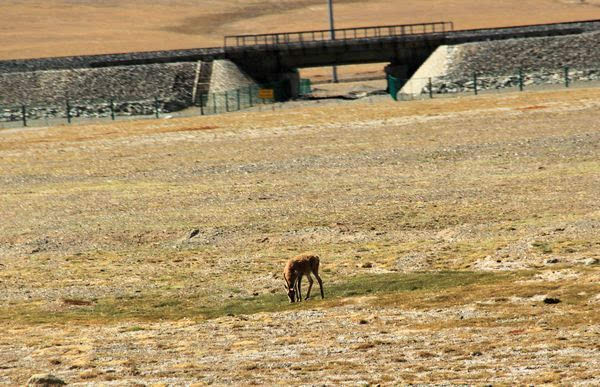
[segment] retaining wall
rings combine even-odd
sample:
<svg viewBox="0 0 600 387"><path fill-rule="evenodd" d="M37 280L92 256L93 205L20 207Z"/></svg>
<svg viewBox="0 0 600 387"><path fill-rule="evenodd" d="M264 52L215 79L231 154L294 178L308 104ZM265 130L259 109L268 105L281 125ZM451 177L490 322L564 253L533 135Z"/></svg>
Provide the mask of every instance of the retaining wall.
<svg viewBox="0 0 600 387"><path fill-rule="evenodd" d="M588 81L600 79L600 31L581 34L551 37L503 40L464 44L455 46L448 52L448 68L433 81L433 93L460 92L474 89L473 73L478 75L478 88L485 89L519 87L519 69L522 71L525 85L536 84L556 84L564 82L562 71L565 67L569 67L569 78L573 81ZM427 92L426 85L422 92Z"/></svg>
<svg viewBox="0 0 600 387"><path fill-rule="evenodd" d="M48 71L11 73L0 74L0 103L6 105L14 104L63 103L67 99L73 100L104 99L113 98L119 100L124 100L130 98L149 98L158 97L170 99L191 99L191 93L195 72L195 63L176 63L133 66L123 66L93 69L54 70Z"/></svg>
<svg viewBox="0 0 600 387"><path fill-rule="evenodd" d="M244 87L255 86L258 84L234 63L228 60L214 60L212 66L212 72L210 80L210 93L217 93Z"/></svg>
<svg viewBox="0 0 600 387"><path fill-rule="evenodd" d="M248 107L258 102L255 95L258 89L258 84L234 63L228 60L216 60L212 62L212 69L209 92L207 96L206 105L209 110L220 111L239 110L238 108Z"/></svg>
<svg viewBox="0 0 600 387"><path fill-rule="evenodd" d="M0 74L0 120L9 121L21 116L21 105L27 105L27 116L31 119L51 117L66 117L67 101L69 101L72 116L98 117L111 115L109 100L113 100L114 112L130 115L152 114L156 108L156 99L159 98L159 109L164 112L176 111L191 105L191 95L195 78L195 63L191 62L177 63L111 67L92 69L92 68L9 73Z"/></svg>
<svg viewBox="0 0 600 387"><path fill-rule="evenodd" d="M447 74L448 69L449 49L447 45L443 45L438 47L403 86L399 93L401 94L410 95L420 94L423 89L429 84L429 78Z"/></svg>
<svg viewBox="0 0 600 387"><path fill-rule="evenodd" d="M195 73L195 63L199 60L210 60L224 56L222 48L201 48L199 49L177 50L47 58L8 60L0 61L0 119L8 120L13 114L19 114L20 105L27 105L27 115L33 118L44 116L55 117L66 116L66 99L70 100L73 106L77 105L76 112L92 116L105 115L110 110L108 100L112 98L117 102L114 106L117 112L132 114L148 114L155 109L155 98L159 97L161 111L175 111L190 105Z"/></svg>
<svg viewBox="0 0 600 387"><path fill-rule="evenodd" d="M475 72L486 75L509 74L520 68L527 72L545 69L559 69L565 66L578 69L591 68L600 68L600 32L592 32L583 34L552 37L521 39L514 39L476 43L471 43L460 45L460 49L453 52L453 57L448 72L449 76L459 76Z"/></svg>

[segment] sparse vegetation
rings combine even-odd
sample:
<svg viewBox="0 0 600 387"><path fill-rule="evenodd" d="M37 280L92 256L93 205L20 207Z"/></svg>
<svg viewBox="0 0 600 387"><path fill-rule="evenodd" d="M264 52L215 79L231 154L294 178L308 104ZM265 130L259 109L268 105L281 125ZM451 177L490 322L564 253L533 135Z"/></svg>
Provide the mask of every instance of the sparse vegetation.
<svg viewBox="0 0 600 387"><path fill-rule="evenodd" d="M35 369L51 371L70 383L163 383L274 384L287 372L299 383L461 383L597 383L600 284L597 199L600 195L597 120L600 90L575 90L498 95L404 103L381 102L308 107L285 111L45 129L0 131L0 212L7 221L0 222L0 345L1 383L24 384ZM289 305L283 287L282 269L287 259L305 250L319 253L327 298Z"/></svg>
<svg viewBox="0 0 600 387"><path fill-rule="evenodd" d="M143 321L176 320L183 318L190 318L198 321L230 315L250 314L288 310L296 310L291 306L287 309L284 304L288 301L284 293L268 294L238 298L232 301L226 301L216 304L205 304L200 296L188 297L184 295L167 296L162 292L154 294L141 294L135 297L117 297L96 300L93 304L89 301L71 300L62 300L66 304L79 307L50 313L42 306L28 303L16 304L1 308L0 321L18 321L36 324L44 323L97 322L107 323L124 320ZM509 278L518 278L524 275L519 273L449 272L424 272L401 274L397 273L358 275L345 282L334 284L328 287L328 298L332 299L331 304L338 304L348 297L394 294L417 291L434 294L441 290L476 284L481 285L505 280ZM298 304L297 308L306 309L320 304L312 300L302 305ZM133 326L129 331L135 331L144 329Z"/></svg>

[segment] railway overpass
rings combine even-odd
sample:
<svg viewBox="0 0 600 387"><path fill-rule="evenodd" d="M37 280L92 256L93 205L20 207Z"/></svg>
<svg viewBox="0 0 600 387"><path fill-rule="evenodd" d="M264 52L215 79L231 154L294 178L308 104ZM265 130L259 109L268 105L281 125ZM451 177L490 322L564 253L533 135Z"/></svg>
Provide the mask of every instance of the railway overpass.
<svg viewBox="0 0 600 387"><path fill-rule="evenodd" d="M397 77L405 79L409 78L439 46L495 40L579 34L600 29L600 20L496 28L461 30L455 30L452 22L439 22L385 26L378 26L338 29L332 34L330 30L305 31L252 35L240 35L226 36L224 40L223 55L256 79L263 81L285 79L290 79L293 84L295 70L299 68L386 62L391 64L385 69Z"/></svg>
<svg viewBox="0 0 600 387"><path fill-rule="evenodd" d="M330 30L301 31L266 34L226 36L222 47L179 50L33 59L0 61L0 74L9 73L54 70L185 62L209 62L219 59L228 59L259 83L286 80L289 86L288 94L293 96L298 87L298 68L384 62L391 63L385 70L399 78L408 79L440 45L450 45L493 40L570 35L600 30L600 19L573 22L465 30L456 30L452 22L438 22L400 25L378 26L338 29L332 34Z"/></svg>

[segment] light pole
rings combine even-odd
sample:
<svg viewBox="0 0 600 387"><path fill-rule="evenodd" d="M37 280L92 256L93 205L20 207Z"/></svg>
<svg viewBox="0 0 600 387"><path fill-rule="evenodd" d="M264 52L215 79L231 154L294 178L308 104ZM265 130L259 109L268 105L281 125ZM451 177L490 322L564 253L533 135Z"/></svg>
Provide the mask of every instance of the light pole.
<svg viewBox="0 0 600 387"><path fill-rule="evenodd" d="M333 6L332 1L334 0L328 0L329 12L330 28L331 36L331 40L335 40L334 18L333 15ZM334 83L338 83L337 71L337 67L334 65L332 68L333 81Z"/></svg>

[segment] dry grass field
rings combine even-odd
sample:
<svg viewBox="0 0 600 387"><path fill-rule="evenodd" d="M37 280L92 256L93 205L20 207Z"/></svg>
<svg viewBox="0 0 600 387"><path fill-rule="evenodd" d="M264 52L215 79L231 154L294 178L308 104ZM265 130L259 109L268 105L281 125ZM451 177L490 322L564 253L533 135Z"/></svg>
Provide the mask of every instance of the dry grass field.
<svg viewBox="0 0 600 387"><path fill-rule="evenodd" d="M220 46L224 35L328 28L327 1L321 0L140 0L1 0L0 8L0 59L7 59L187 48ZM446 20L454 21L458 29L593 19L600 18L600 0L405 0L401 2L386 0L373 0L362 2L355 0L335 0L336 26L340 28L357 26L413 23Z"/></svg>
<svg viewBox="0 0 600 387"><path fill-rule="evenodd" d="M355 102L268 112L244 112L209 117L0 131L0 383L22 386L33 373L50 372L73 384L100 383L124 385L246 384L386 384L409 383L600 384L600 350L600 201L600 89L579 89L406 102ZM289 305L283 290L282 269L287 258L305 250L321 255L326 298Z"/></svg>

